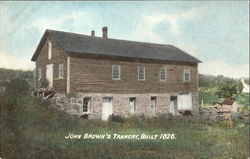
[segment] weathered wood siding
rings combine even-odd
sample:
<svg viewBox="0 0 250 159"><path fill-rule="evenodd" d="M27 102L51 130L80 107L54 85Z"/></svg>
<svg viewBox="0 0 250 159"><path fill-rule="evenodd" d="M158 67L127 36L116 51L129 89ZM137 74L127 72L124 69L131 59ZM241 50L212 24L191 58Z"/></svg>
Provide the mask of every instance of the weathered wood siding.
<svg viewBox="0 0 250 159"><path fill-rule="evenodd" d="M57 92L66 92L66 88L67 70L67 55L59 45L52 39L48 36L48 37L40 51L38 58L37 56L36 65L36 81L38 78L38 68L42 68L42 78L46 78L46 65L49 64L53 64L53 90L55 90ZM63 64L62 63L64 64L64 77L61 79L59 79L59 64ZM51 59L48 59L48 41L51 41L52 43L52 54ZM36 87L39 88L39 81L36 82Z"/></svg>
<svg viewBox="0 0 250 159"><path fill-rule="evenodd" d="M87 92L110 93L159 93L174 92L183 93L197 91L197 75L198 71L197 68L197 64L187 64L179 63L171 64L167 63L147 62L133 60L116 60L109 58L93 58L77 56L72 56L71 58L70 73L70 92L82 92L87 93ZM112 80L112 65L121 65L121 80ZM145 66L145 81L138 81L137 66ZM183 69L191 69L191 83L183 83ZM167 68L167 80L164 82L160 81L159 74L160 68Z"/></svg>

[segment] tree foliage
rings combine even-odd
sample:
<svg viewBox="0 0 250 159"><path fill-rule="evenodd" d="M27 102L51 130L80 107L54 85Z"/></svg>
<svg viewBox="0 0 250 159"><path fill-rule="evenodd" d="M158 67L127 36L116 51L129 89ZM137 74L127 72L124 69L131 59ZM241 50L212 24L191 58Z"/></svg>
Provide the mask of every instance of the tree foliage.
<svg viewBox="0 0 250 159"><path fill-rule="evenodd" d="M240 80L241 79L237 79L226 77L225 77L222 75L215 76L211 75L209 75L199 74L199 87L210 88L217 87L223 85L236 85L239 92L240 91L243 89L243 86Z"/></svg>
<svg viewBox="0 0 250 159"><path fill-rule="evenodd" d="M239 93L237 85L219 85L217 88L216 94L220 97L218 98L231 99L235 99L235 95L237 95Z"/></svg>
<svg viewBox="0 0 250 159"><path fill-rule="evenodd" d="M19 69L19 70L12 69L0 68L0 84L5 85L6 82L10 82L12 80L16 78L22 79L27 81L31 88L33 88L34 85L33 72L32 70L23 70Z"/></svg>
<svg viewBox="0 0 250 159"><path fill-rule="evenodd" d="M19 96L21 96L28 95L30 92L30 87L28 83L24 80L19 78L15 78L11 80L7 85L6 90L5 92L7 96L13 96L11 97L15 98Z"/></svg>
<svg viewBox="0 0 250 159"><path fill-rule="evenodd" d="M15 78L28 79L33 79L33 71L31 70L18 70L10 69L0 68L0 81L9 81Z"/></svg>

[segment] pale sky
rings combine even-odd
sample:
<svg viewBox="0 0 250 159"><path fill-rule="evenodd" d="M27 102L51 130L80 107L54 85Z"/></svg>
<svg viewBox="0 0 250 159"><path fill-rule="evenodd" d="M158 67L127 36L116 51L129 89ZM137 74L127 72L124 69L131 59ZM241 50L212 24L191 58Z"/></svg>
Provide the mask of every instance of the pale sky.
<svg viewBox="0 0 250 159"><path fill-rule="evenodd" d="M249 2L245 1L240 1L236 2L230 1L164 1L159 2L147 1L143 2L135 1L116 2L112 1L100 2L96 1L90 2L16 2L0 2L0 67L20 69L34 69L34 63L30 60L45 30L50 29L73 32L90 35L91 30L95 30L97 36L101 36L101 28L108 25L109 31L109 37L113 38L174 45L179 48L196 57L203 62L199 65L199 72L204 74L221 75L232 77L249 77Z"/></svg>

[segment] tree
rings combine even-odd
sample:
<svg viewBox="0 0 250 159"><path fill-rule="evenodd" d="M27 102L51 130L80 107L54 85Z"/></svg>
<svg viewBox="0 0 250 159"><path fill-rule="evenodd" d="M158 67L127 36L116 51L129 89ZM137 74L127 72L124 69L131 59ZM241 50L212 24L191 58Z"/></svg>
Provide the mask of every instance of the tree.
<svg viewBox="0 0 250 159"><path fill-rule="evenodd" d="M231 99L235 99L235 95L237 95L239 93L238 88L236 84L232 84L234 85L219 85L217 88L216 94L220 97L218 98Z"/></svg>
<svg viewBox="0 0 250 159"><path fill-rule="evenodd" d="M15 78L11 80L7 85L5 93L6 95L11 97L16 98L17 96L21 96L28 95L30 92L30 87L28 83L24 80L19 78Z"/></svg>

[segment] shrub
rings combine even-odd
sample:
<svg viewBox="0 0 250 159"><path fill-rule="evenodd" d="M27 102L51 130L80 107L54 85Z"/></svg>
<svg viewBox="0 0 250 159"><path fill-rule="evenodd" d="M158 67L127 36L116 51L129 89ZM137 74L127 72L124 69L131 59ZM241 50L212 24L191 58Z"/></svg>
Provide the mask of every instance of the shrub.
<svg viewBox="0 0 250 159"><path fill-rule="evenodd" d="M172 113L163 113L165 114L160 114L159 117L159 119L164 119L171 120L173 116Z"/></svg>
<svg viewBox="0 0 250 159"><path fill-rule="evenodd" d="M243 119L243 115L241 113L237 112L232 112L230 116L231 120L237 122L241 121Z"/></svg>
<svg viewBox="0 0 250 159"><path fill-rule="evenodd" d="M238 103L246 107L250 106L250 95L245 93L241 93L237 95L236 100Z"/></svg>
<svg viewBox="0 0 250 159"><path fill-rule="evenodd" d="M5 93L7 97L9 96L11 98L16 98L22 96L24 96L30 94L30 87L28 83L24 80L19 78L15 78L13 79L9 82L8 82Z"/></svg>
<svg viewBox="0 0 250 159"><path fill-rule="evenodd" d="M112 114L111 116L110 114L108 121L119 122L120 123L124 123L124 120L121 116Z"/></svg>

